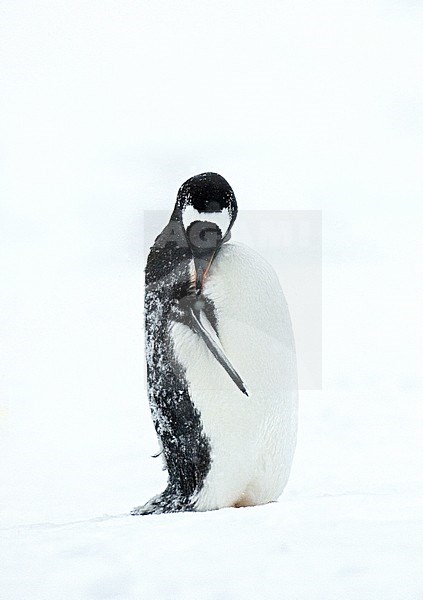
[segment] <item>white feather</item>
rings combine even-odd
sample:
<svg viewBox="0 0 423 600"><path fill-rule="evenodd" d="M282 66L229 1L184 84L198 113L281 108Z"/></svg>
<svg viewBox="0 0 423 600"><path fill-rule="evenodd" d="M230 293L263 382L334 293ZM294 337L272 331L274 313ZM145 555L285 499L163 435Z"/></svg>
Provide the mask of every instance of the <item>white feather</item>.
<svg viewBox="0 0 423 600"><path fill-rule="evenodd" d="M230 218L229 214L228 209L224 209L220 212L201 213L195 209L191 205L187 205L183 211L182 218L183 224L186 231L192 222L199 221L207 221L215 223L218 225L222 233L222 237L226 233L230 223Z"/></svg>

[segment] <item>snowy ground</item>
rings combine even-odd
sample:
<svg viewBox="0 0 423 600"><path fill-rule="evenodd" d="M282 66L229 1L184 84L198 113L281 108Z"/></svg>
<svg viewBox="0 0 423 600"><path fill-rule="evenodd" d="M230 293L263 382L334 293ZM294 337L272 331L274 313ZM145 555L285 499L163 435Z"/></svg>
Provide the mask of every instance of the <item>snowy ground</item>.
<svg viewBox="0 0 423 600"><path fill-rule="evenodd" d="M421 547L423 536L423 488L406 480L418 467L405 464L422 445L413 425L416 406L409 405L405 415L401 402L388 402L389 414L381 420L376 410L365 409L368 400L350 398L343 401L303 400L299 447L290 484L279 503L257 508L229 509L208 513L139 517L127 516L128 509L161 488L163 478L156 461L147 458L152 446L136 434L138 425L129 418L117 423L110 417L91 418L87 429L97 428L104 439L94 440L75 423L70 431L62 431L55 440L35 441L36 432L22 432L21 455L10 462L15 473L8 475L21 495L9 498L9 515L1 531L1 586L4 598L40 600L71 599L208 598L369 599L420 599L422 591ZM140 434L149 428L140 425Z"/></svg>
<svg viewBox="0 0 423 600"><path fill-rule="evenodd" d="M1 251L0 328L0 596L1 600L141 600L231 599L338 600L423 600L422 373L422 132L423 15L418 3L397 1L237 2L28 2L3 2L0 23L1 64L0 123L0 229ZM134 518L127 512L160 490L166 481L158 460L150 458L157 447L145 400L142 323L143 209L169 210L181 181L206 169L221 172L234 187L241 210L323 210L323 390L302 390L298 445L290 483L278 503L258 508L228 509L211 513ZM269 251L269 262L284 262ZM295 296L288 297L295 315Z"/></svg>
<svg viewBox="0 0 423 600"><path fill-rule="evenodd" d="M423 529L417 500L407 495L391 495L346 494L337 496L298 497L290 494L282 503L254 509L226 509L211 514L169 515L156 519L134 520L127 516L102 517L60 525L42 524L6 532L8 551L2 563L7 598L55 599L94 599L185 598L190 599L243 598L336 599L380 598L396 600L421 597L421 561L419 557ZM15 572L18 563L20 576Z"/></svg>

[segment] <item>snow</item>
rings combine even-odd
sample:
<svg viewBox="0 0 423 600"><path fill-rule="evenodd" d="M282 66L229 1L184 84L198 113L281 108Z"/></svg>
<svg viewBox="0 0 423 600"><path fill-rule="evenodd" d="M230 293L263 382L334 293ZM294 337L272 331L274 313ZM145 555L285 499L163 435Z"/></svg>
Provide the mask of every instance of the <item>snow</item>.
<svg viewBox="0 0 423 600"><path fill-rule="evenodd" d="M314 2L169 2L4 2L0 21L1 65L0 123L1 194L0 387L0 598L7 600L170 599L283 598L287 600L420 600L423 592L422 548L423 486L421 480L422 432L422 209L421 31L423 15L417 3L396 1L341 3L325 0ZM162 489L166 478L159 459L149 458L158 450L145 396L142 322L143 210L170 210L180 184L189 176L208 170L220 171L235 189L240 210L323 210L323 388L300 391L299 439L290 480L280 502L262 507L135 518L127 513ZM296 328L297 289L285 290ZM265 257L276 266L284 259L269 247Z"/></svg>
<svg viewBox="0 0 423 600"><path fill-rule="evenodd" d="M361 495L303 497L289 496L282 503L253 509L223 509L219 512L164 516L139 519L123 516L57 525L38 525L26 530L14 530L10 537L8 560L1 565L7 574L6 583L16 598L124 598L130 600L140 598L270 598L350 599L363 598L418 598L421 591L421 566L417 558L423 530L421 521L406 514L417 507L406 497L367 496ZM24 578L14 579L16 562L20 564Z"/></svg>

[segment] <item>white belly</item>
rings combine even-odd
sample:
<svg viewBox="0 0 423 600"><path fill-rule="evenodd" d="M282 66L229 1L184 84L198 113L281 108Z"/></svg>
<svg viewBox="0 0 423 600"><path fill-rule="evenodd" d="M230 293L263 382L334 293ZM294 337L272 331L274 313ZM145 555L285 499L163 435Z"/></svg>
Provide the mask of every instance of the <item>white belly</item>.
<svg viewBox="0 0 423 600"><path fill-rule="evenodd" d="M210 441L212 465L196 502L197 510L208 510L228 506L245 506L265 503L278 498L287 482L295 448L297 421L297 382L295 348L287 305L275 273L268 263L248 247L236 244L224 244L212 266L203 293L214 301L220 339L227 356L244 381L250 393L250 398L243 395L200 338L184 325L175 322L172 332L177 358L185 366L192 400L201 415L204 431Z"/></svg>

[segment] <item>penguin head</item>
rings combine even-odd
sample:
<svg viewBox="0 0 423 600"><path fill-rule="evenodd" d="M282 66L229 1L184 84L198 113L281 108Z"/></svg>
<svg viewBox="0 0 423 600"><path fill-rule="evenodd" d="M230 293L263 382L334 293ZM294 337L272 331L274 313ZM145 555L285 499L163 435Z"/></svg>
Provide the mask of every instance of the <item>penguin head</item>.
<svg viewBox="0 0 423 600"><path fill-rule="evenodd" d="M237 215L237 203L233 190L227 181L217 173L208 172L191 177L179 188L173 217L182 223L186 238L194 259L196 275L196 293L200 294L206 277L213 260L223 243L230 239L230 231Z"/></svg>

